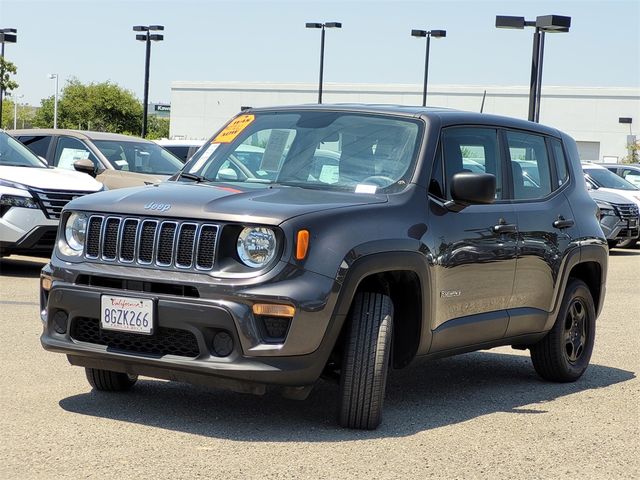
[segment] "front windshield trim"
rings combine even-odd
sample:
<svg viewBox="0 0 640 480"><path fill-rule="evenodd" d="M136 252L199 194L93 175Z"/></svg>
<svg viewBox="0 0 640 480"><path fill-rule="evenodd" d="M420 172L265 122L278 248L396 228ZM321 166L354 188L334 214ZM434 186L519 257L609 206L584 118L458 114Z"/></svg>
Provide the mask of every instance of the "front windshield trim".
<svg viewBox="0 0 640 480"><path fill-rule="evenodd" d="M254 118L245 131L241 131L228 143L215 141L225 127L208 140L184 166L182 170L197 175L212 183L240 184L245 183L259 183L269 186L279 185L333 191L349 191L359 193L396 193L404 190L414 177L426 129L426 122L421 117L374 112L350 111L321 111L301 108L294 110L263 110L250 113ZM252 138L264 131L272 132L277 130L290 132L290 138L285 139L275 164L277 169L266 171L263 167L269 140L260 144L253 142ZM255 150L260 152L252 171L262 178L250 178L245 174L225 172L225 177L221 176L222 163L243 163L243 157L255 156ZM345 164L346 146L353 150L352 144L344 143L346 134L353 142L366 145L360 150L369 156L365 159L355 159L360 163ZM335 117L323 124L321 119L314 124L314 116L326 115ZM355 168L355 176L343 175L342 164L349 168ZM393 132L399 132L403 135L393 144ZM311 173L321 167L320 176ZM238 167L241 171L247 168L244 163ZM299 132L302 136L298 142L296 136ZM363 131L361 138L354 133ZM326 140L334 135L337 140ZM363 190L362 186L376 187ZM360 122L352 117L363 118ZM327 141L334 146L326 147ZM331 172L328 177L324 170ZM367 128L373 132L368 135Z"/></svg>
<svg viewBox="0 0 640 480"><path fill-rule="evenodd" d="M630 191L635 191L640 189L630 182L607 169L591 168L585 168L584 171L591 181L599 188L606 188ZM602 180L609 180L610 178L611 182L605 182Z"/></svg>
<svg viewBox="0 0 640 480"><path fill-rule="evenodd" d="M92 142L111 167L115 170L152 175L172 175L179 171L184 165L177 156L153 142L136 141L125 140L127 141L103 139L98 140L94 139ZM158 160L153 165L149 164L147 169L142 169L141 162L139 165L135 158L128 158L127 153L130 149L145 151L150 151ZM163 162L164 169L159 168L158 163Z"/></svg>

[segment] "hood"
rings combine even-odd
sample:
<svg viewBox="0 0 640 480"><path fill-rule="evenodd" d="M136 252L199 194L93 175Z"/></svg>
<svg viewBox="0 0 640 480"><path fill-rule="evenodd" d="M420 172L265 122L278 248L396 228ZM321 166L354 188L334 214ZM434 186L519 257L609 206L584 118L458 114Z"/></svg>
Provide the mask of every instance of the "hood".
<svg viewBox="0 0 640 480"><path fill-rule="evenodd" d="M614 194L612 191L604 191L601 189L588 191L592 198L596 201L602 201L617 205L624 204L633 204L633 201L621 195L616 190Z"/></svg>
<svg viewBox="0 0 640 480"><path fill-rule="evenodd" d="M630 202L634 203L640 207L640 190L624 190L605 188L598 188L595 192L611 193L616 194L619 196L624 197L627 201L624 203L630 203Z"/></svg>
<svg viewBox="0 0 640 480"><path fill-rule="evenodd" d="M130 214L138 216L159 216L173 218L205 219L277 225L290 218L309 213L353 206L387 202L387 196L382 194L366 194L306 189L297 187L275 186L267 189L262 185L241 186L236 184L226 184L218 185L189 183L166 182L145 187L113 190L88 197L81 197L69 203L66 209L72 209L95 212Z"/></svg>
<svg viewBox="0 0 640 480"><path fill-rule="evenodd" d="M92 192L96 192L102 189L103 185L87 174L69 170L56 168L21 167L11 166L0 166L0 179L21 184L33 188L52 190Z"/></svg>

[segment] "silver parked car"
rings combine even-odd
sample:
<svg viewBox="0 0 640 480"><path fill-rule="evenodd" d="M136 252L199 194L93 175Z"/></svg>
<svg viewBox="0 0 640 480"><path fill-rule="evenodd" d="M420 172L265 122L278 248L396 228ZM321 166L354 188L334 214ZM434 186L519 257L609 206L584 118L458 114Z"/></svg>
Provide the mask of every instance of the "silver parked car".
<svg viewBox="0 0 640 480"><path fill-rule="evenodd" d="M81 171L91 175L111 189L144 185L158 183L167 179L184 165L178 158L155 143L141 138L113 133L57 129L26 129L9 132L35 153L46 160L49 165L61 168Z"/></svg>

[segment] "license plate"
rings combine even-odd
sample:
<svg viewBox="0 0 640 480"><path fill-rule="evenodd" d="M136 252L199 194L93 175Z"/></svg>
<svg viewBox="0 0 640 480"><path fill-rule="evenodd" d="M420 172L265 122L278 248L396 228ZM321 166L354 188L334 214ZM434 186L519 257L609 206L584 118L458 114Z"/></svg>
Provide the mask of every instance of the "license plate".
<svg viewBox="0 0 640 480"><path fill-rule="evenodd" d="M153 334L154 318L154 301L150 299L143 299L137 298L101 295L101 328L105 330L110 330L149 335Z"/></svg>

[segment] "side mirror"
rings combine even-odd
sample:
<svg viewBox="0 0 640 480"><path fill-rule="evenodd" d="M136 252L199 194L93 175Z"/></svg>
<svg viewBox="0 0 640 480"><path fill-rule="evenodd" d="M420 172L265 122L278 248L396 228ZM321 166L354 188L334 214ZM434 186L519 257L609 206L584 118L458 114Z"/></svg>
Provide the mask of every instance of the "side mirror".
<svg viewBox="0 0 640 480"><path fill-rule="evenodd" d="M449 202L448 208L453 205L464 206L472 204L490 204L495 201L496 189L496 177L492 174L482 173L462 172L453 175L451 182L450 189L453 201Z"/></svg>
<svg viewBox="0 0 640 480"><path fill-rule="evenodd" d="M85 173L93 177L95 177L97 173L97 169L92 161L88 159L81 159L74 162L73 165L75 170L82 173Z"/></svg>

